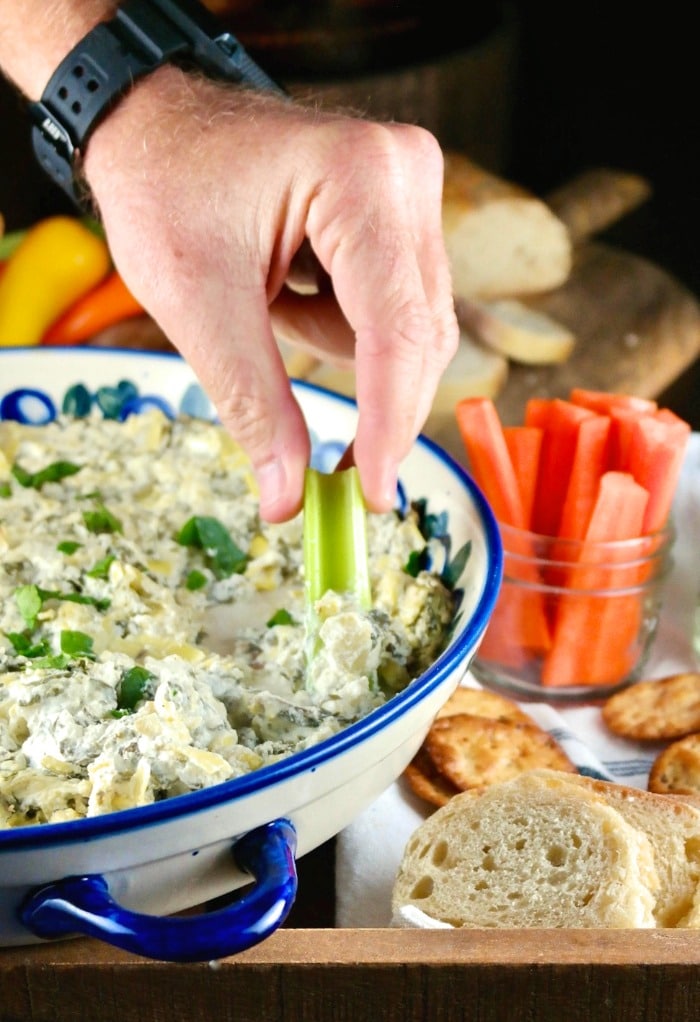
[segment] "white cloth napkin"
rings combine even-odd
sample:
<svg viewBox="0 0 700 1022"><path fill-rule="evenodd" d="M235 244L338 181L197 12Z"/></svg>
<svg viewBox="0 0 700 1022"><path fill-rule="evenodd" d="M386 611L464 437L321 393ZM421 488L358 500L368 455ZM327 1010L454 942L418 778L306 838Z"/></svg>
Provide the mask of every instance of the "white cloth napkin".
<svg viewBox="0 0 700 1022"><path fill-rule="evenodd" d="M397 919L391 919L391 894L395 876L405 845L410 836L428 814L424 803L412 793L402 778L397 781L339 835L336 844L336 926L358 928L400 926L443 927L418 911L406 909ZM700 653L693 648L693 629L700 602L700 433L691 436L674 503L673 517L677 533L674 549L674 564L666 587L660 623L644 677L659 678L682 671L700 670ZM653 760L662 746L641 745L612 735L602 723L598 706L557 707L527 702L522 707L559 742L581 771L644 789ZM464 684L478 685L469 673Z"/></svg>

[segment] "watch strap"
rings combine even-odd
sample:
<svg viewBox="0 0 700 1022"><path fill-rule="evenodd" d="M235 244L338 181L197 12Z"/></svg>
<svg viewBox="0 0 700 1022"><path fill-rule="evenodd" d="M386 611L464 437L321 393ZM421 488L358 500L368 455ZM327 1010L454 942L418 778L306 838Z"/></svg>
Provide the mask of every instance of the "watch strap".
<svg viewBox="0 0 700 1022"><path fill-rule="evenodd" d="M209 76L283 94L283 90L252 60L236 37L220 28L208 10L194 0L128 0L117 9L113 18L99 23L70 51L50 78L40 100L29 104L32 143L36 157L45 171L79 205L83 191L79 179L79 162L90 134L135 82L168 62L199 69Z"/></svg>

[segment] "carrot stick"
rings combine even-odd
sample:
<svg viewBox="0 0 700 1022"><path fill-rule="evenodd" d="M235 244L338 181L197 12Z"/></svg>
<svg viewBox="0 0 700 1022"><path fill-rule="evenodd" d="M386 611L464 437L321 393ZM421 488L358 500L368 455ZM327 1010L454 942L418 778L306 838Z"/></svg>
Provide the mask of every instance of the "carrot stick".
<svg viewBox="0 0 700 1022"><path fill-rule="evenodd" d="M633 425L640 416L657 414L658 406L656 400L622 392L609 392L579 387L570 390L569 400L574 403L600 414L610 415L612 422L610 439L608 468L628 472L628 461Z"/></svg>
<svg viewBox="0 0 700 1022"><path fill-rule="evenodd" d="M478 657L483 661L489 661L500 667L521 669L531 660L545 653L551 642L545 614L535 609L540 598L539 594L520 589L516 583L505 580L501 587L498 599L479 647Z"/></svg>
<svg viewBox="0 0 700 1022"><path fill-rule="evenodd" d="M629 470L639 484L649 491L649 501L642 527L644 533L655 532L667 523L686 451L690 430L690 425L671 413L674 417L643 416L635 423L628 462Z"/></svg>
<svg viewBox="0 0 700 1022"><path fill-rule="evenodd" d="M558 536L573 539L584 539L596 500L601 478L606 468L611 419L608 415L596 414L589 418L581 421L576 432L575 447L567 488L562 507L558 532Z"/></svg>
<svg viewBox="0 0 700 1022"><path fill-rule="evenodd" d="M681 439L689 434L691 430L689 423L684 420L670 409L666 408L659 408L654 414L653 418L665 423L674 431L674 435Z"/></svg>
<svg viewBox="0 0 700 1022"><path fill-rule="evenodd" d="M144 314L144 309L131 293L118 272L114 269L103 281L79 299L56 320L44 334L41 341L42 345L68 345L77 344L88 340L102 330L123 320Z"/></svg>
<svg viewBox="0 0 700 1022"><path fill-rule="evenodd" d="M639 534L643 541L637 555L644 559L638 564L632 564L616 573L615 586L629 586L631 591L611 596L604 609L606 621L601 627L600 634L614 634L614 644L621 654L617 669L618 678L623 678L630 672L642 651L643 636L644 602L649 590L648 583L659 566L657 558L663 557L659 538L653 536L668 523L690 431L690 425L670 410L663 408L646 414L624 415L627 450L626 461L629 472L649 494ZM610 657L602 643L596 643L591 650L588 667L591 677L600 678L610 671Z"/></svg>
<svg viewBox="0 0 700 1022"><path fill-rule="evenodd" d="M600 559L606 555L589 544L629 539L640 536L649 494L629 473L608 471L601 477L598 495L586 533L580 561L570 572L565 593L560 596L555 618L552 646L542 665L541 681L544 686L591 685L615 684L626 677L636 657L635 641L638 634L643 593L596 596L587 590L607 591L627 586L635 581L635 568L606 564Z"/></svg>
<svg viewBox="0 0 700 1022"><path fill-rule="evenodd" d="M504 437L501 421L493 401L486 397L472 397L460 400L455 408L458 427L475 480L482 490L498 521L521 528L527 527L519 486Z"/></svg>
<svg viewBox="0 0 700 1022"><path fill-rule="evenodd" d="M656 411L658 403L654 400L624 393L602 391L580 387L574 387L569 394L569 400L573 403L589 409L600 414L610 415L615 410L629 411L638 414L650 414Z"/></svg>
<svg viewBox="0 0 700 1022"><path fill-rule="evenodd" d="M623 471L629 471L629 460L634 438L635 425L639 418L647 413L637 411L631 408L616 407L611 409L610 415L611 421L608 468Z"/></svg>
<svg viewBox="0 0 700 1022"><path fill-rule="evenodd" d="M459 402L456 409L457 422L474 478L488 500L499 523L526 530L527 524L519 483L509 452L500 418L492 400L485 397L471 397ZM518 666L529 656L549 647L549 630L540 595L504 581L495 610L480 647L482 657L495 659L498 663ZM518 561L514 562L513 570L516 578L535 583L540 581L537 566L530 560ZM518 548L510 552L532 557L527 537L518 536L513 541Z"/></svg>
<svg viewBox="0 0 700 1022"><path fill-rule="evenodd" d="M648 499L648 493L627 473L611 471L603 474L601 478L598 495L585 536L585 541L594 543L618 541L638 537L641 533L640 526Z"/></svg>
<svg viewBox="0 0 700 1022"><path fill-rule="evenodd" d="M534 427L544 429L548 422L551 403L551 399L545 398L530 398L526 403L524 419L524 424L529 427Z"/></svg>
<svg viewBox="0 0 700 1022"><path fill-rule="evenodd" d="M532 664L541 661L540 681L544 686L613 684L627 678L638 660L644 638L643 622L649 582L663 554L660 540L651 535L668 521L691 426L653 400L632 395L572 388L569 399L532 398L527 402L523 426L502 427L491 399L468 398L458 404L457 420L474 476L495 511L504 541L504 579L498 601L479 649L479 660L522 672ZM572 557L570 541L582 542L581 551L568 566L548 567L546 577L542 577L532 532L555 539L548 555L563 563ZM627 550L600 551L597 544L639 538L641 546L631 557Z"/></svg>
<svg viewBox="0 0 700 1022"><path fill-rule="evenodd" d="M533 510L540 455L543 437L543 429L533 426L504 426L503 431L506 444L519 486L526 525L529 529Z"/></svg>
<svg viewBox="0 0 700 1022"><path fill-rule="evenodd" d="M540 415L544 422L544 430L532 518L532 529L539 534L552 537L558 534L560 518L575 452L579 425L584 419L592 417L595 413L565 400L556 398L550 400L546 415Z"/></svg>

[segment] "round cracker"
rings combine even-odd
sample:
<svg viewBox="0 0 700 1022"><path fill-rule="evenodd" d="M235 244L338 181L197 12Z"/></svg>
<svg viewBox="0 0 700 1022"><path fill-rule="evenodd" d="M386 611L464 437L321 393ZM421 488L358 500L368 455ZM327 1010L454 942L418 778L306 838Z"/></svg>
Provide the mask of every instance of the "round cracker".
<svg viewBox="0 0 700 1022"><path fill-rule="evenodd" d="M460 713L435 720L426 737L425 747L437 770L462 790L498 783L531 769L544 768L576 773L576 768L559 744L548 734L533 722L528 723L488 719L476 715Z"/></svg>
<svg viewBox="0 0 700 1022"><path fill-rule="evenodd" d="M484 689L476 689L460 685L452 694L438 713L436 719L452 715L456 713L467 713L487 718L508 721L518 721L524 723L533 723L532 718L523 711L517 703L507 697L493 691Z"/></svg>
<svg viewBox="0 0 700 1022"><path fill-rule="evenodd" d="M690 734L672 743L657 756L650 771L647 785L649 791L662 794L677 794L689 796L700 796L700 734Z"/></svg>
<svg viewBox="0 0 700 1022"><path fill-rule="evenodd" d="M439 772L423 746L405 769L404 775L412 791L421 798L436 807L440 807L446 804L454 795L459 793L460 789Z"/></svg>
<svg viewBox="0 0 700 1022"><path fill-rule="evenodd" d="M654 741L678 738L700 731L700 672L687 672L668 676L660 679L638 682L610 696L603 705L601 711L604 722L613 733L633 739Z"/></svg>

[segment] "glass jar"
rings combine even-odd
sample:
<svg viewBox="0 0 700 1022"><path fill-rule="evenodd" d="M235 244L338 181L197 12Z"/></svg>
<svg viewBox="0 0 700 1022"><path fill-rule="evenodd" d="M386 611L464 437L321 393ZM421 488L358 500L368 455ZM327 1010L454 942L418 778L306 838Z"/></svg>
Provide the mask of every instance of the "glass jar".
<svg viewBox="0 0 700 1022"><path fill-rule="evenodd" d="M504 572L499 598L471 669L481 684L502 689L519 698L534 698L549 702L591 702L602 698L640 678L656 633L665 583L671 564L673 528L637 538L611 542L589 542L543 536L500 524L504 550Z"/></svg>

